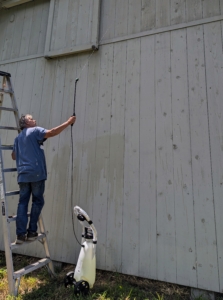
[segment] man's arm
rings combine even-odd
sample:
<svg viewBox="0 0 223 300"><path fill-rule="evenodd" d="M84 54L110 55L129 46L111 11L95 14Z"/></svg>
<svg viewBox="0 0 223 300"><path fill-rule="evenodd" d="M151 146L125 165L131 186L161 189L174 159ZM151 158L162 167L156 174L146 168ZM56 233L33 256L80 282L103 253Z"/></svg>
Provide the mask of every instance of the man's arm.
<svg viewBox="0 0 223 300"><path fill-rule="evenodd" d="M71 116L73 117L70 117L67 121L60 125L56 127L46 131L46 133L44 137L45 138L49 138L55 136L59 134L66 128L70 125L74 123L75 123L76 119L76 116Z"/></svg>

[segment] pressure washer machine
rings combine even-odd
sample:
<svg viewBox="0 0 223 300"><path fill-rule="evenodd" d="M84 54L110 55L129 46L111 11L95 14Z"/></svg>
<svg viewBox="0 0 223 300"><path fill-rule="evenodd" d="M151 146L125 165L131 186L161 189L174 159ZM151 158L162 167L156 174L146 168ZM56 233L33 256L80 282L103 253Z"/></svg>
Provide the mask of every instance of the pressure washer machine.
<svg viewBox="0 0 223 300"><path fill-rule="evenodd" d="M74 286L74 294L77 296L83 295L84 296L88 295L90 290L93 286L95 281L96 273L96 255L97 233L96 229L94 226L92 221L85 211L78 206L74 206L74 213L77 217L82 226L82 234L81 249L75 270L70 272L66 274L64 281L65 287L68 287L69 285ZM88 226L84 226L87 224Z"/></svg>

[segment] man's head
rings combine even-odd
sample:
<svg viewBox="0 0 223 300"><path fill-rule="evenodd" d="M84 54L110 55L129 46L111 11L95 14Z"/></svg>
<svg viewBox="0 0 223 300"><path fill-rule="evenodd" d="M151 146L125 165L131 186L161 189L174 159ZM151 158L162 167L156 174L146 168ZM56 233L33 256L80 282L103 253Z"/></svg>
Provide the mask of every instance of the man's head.
<svg viewBox="0 0 223 300"><path fill-rule="evenodd" d="M33 119L32 115L28 114L24 115L22 115L19 121L19 125L21 130L25 129L23 128L35 127L36 125L36 120Z"/></svg>

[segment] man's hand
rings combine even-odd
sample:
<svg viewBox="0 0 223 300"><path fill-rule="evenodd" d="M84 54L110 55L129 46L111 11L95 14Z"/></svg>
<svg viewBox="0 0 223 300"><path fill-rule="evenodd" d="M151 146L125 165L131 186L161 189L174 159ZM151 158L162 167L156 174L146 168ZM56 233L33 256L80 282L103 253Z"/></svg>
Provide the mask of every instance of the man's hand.
<svg viewBox="0 0 223 300"><path fill-rule="evenodd" d="M74 124L76 120L76 116L71 116L67 121L67 122L69 125Z"/></svg>

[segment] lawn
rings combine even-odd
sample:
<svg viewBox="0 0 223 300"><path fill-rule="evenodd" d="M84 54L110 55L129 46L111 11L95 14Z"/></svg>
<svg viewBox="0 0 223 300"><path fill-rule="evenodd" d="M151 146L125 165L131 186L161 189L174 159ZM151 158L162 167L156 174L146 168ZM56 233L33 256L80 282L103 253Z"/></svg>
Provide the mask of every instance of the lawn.
<svg viewBox="0 0 223 300"><path fill-rule="evenodd" d="M90 295L84 298L80 297L77 299L112 300L190 300L190 289L187 287L141 278L133 276L123 275L116 273L97 270L96 281ZM65 288L63 281L67 272L74 270L74 265L67 264L63 264L61 269L56 269L57 278L51 278L46 268L44 267L34 272L22 277L19 290L19 294L16 300L35 300L33 299L50 300L64 300L75 299L73 292L73 288ZM7 272L4 252L0 252L0 300L11 300L14 298L8 295ZM17 270L36 261L36 258L19 255L13 255L14 267ZM216 295L216 300L223 300L223 296L219 295ZM200 297L196 300L205 300L205 297Z"/></svg>

